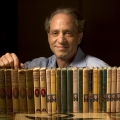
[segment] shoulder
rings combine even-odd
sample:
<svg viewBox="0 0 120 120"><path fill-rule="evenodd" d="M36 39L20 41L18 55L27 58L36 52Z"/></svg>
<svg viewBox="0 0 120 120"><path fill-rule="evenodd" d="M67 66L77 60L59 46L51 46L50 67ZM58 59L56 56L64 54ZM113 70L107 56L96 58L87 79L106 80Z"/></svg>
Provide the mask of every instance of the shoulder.
<svg viewBox="0 0 120 120"><path fill-rule="evenodd" d="M108 67L109 65L102 60L96 57L88 55L86 55L86 63L88 67Z"/></svg>
<svg viewBox="0 0 120 120"><path fill-rule="evenodd" d="M48 58L44 57L42 57L36 58L31 61L28 61L24 63L24 67L26 68L39 67L48 67L48 63L49 65L51 63L54 56L52 56Z"/></svg>

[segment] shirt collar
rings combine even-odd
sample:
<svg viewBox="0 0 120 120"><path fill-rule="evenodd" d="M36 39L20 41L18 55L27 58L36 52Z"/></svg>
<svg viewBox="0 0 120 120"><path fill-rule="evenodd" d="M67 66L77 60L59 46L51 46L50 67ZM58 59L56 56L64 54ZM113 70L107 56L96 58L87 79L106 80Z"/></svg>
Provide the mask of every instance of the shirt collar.
<svg viewBox="0 0 120 120"><path fill-rule="evenodd" d="M78 49L73 61L72 62L69 66L70 66L73 67L71 66L82 67L86 67L86 64L85 55L79 46ZM56 59L55 55L53 55L51 61L51 65L50 63L49 67L56 67Z"/></svg>
<svg viewBox="0 0 120 120"><path fill-rule="evenodd" d="M82 67L86 67L86 62L85 55L81 49L82 48L78 47L78 50L76 54L74 59L70 65L71 66Z"/></svg>

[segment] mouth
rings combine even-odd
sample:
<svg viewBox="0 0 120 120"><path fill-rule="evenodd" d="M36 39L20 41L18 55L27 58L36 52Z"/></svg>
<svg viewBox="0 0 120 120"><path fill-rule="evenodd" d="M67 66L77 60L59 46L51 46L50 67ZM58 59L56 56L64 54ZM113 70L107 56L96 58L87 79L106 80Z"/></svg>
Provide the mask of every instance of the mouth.
<svg viewBox="0 0 120 120"><path fill-rule="evenodd" d="M63 46L57 46L55 47L59 50L65 50L69 47Z"/></svg>

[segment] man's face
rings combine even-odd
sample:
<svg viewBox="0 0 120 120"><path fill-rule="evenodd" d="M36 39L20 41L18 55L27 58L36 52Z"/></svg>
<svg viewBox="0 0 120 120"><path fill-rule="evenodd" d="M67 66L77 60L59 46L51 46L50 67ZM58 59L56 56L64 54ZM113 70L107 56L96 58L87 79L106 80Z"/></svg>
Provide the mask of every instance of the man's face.
<svg viewBox="0 0 120 120"><path fill-rule="evenodd" d="M82 38L82 33L78 34L77 26L76 24L73 16L64 14L63 13L59 13L54 16L53 17L50 22L50 32L48 34L48 39L50 47L52 51L55 55L57 59L65 60L69 60L73 58L77 50L77 47L80 42Z"/></svg>

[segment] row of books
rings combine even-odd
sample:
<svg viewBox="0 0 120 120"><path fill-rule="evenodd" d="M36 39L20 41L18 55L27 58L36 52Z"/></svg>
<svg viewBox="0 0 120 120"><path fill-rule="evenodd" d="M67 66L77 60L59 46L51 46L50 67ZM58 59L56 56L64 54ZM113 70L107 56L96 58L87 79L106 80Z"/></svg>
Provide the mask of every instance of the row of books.
<svg viewBox="0 0 120 120"><path fill-rule="evenodd" d="M76 113L81 112L85 113L92 112L120 112L120 69L119 67L99 68L84 68L70 67L68 68L43 68L21 69L17 69L19 70L11 69L0 69L0 113L12 113L10 112L19 113L47 113Z"/></svg>

